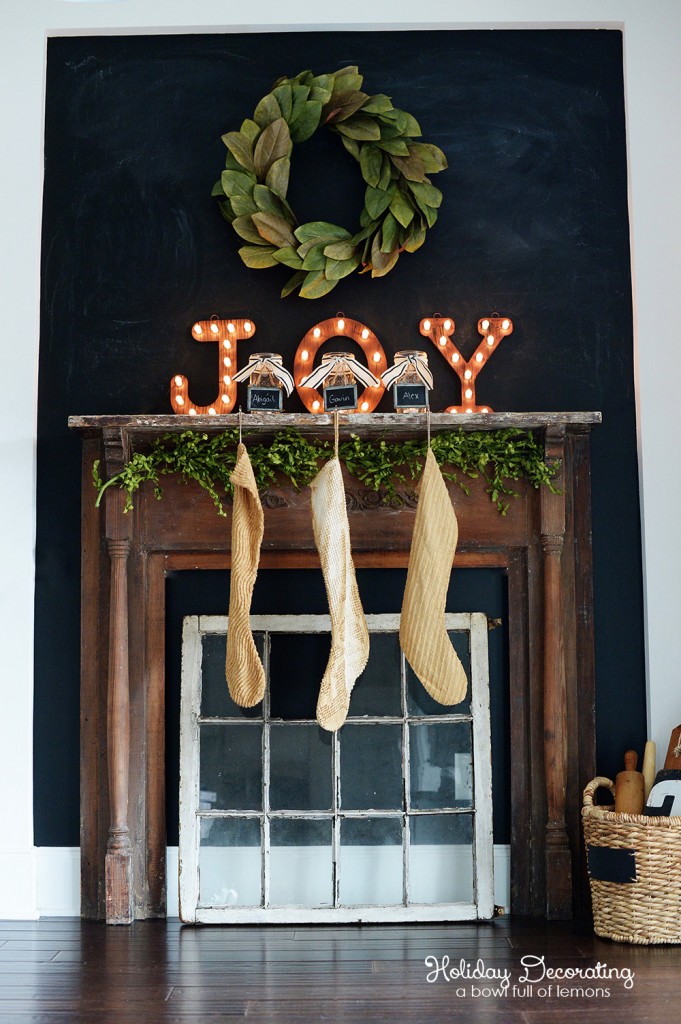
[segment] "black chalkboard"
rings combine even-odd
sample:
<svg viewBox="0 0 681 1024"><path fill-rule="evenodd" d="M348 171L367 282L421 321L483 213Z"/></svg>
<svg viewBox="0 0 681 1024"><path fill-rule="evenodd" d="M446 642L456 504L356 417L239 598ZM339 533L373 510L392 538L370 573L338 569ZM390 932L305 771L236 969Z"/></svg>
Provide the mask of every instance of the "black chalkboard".
<svg viewBox="0 0 681 1024"><path fill-rule="evenodd" d="M599 771L612 776L629 746L641 749L646 738L639 517L621 32L615 31L448 31L268 33L50 38L47 61L38 444L35 666L35 843L70 846L78 843L79 699L79 543L80 443L65 427L68 414L169 413L169 379L179 372L189 377L193 402L206 405L215 398L215 352L191 339L192 323L214 315L252 318L258 349L280 352L290 368L299 342L312 325L342 310L375 330L391 362L396 351L422 345L419 320L436 312L456 320L455 341L466 358L477 347L477 319L495 311L513 317L514 329L477 379L477 400L498 411L602 409L605 423L592 434L594 571ZM438 220L418 253L402 255L395 269L382 279L351 275L323 300L279 299L287 269L250 270L238 259L238 242L209 194L225 160L221 134L238 127L280 74L292 75L310 66L318 73L357 63L370 93L386 92L421 123L424 140L442 147L450 167L434 179L445 195ZM321 130L295 150L289 199L300 220L329 220L355 230L364 191L355 163L334 135ZM460 384L445 360L431 353L433 411L458 401ZM285 402L290 411L304 411L296 394ZM378 411L392 410L392 395L386 394ZM239 403L246 407L246 385L240 385ZM240 362L247 360L248 344L240 344ZM179 681L169 673L169 693Z"/></svg>
<svg viewBox="0 0 681 1024"><path fill-rule="evenodd" d="M428 407L428 390L425 384L395 384L393 387L393 399L395 408L418 408L420 409Z"/></svg>
<svg viewBox="0 0 681 1024"><path fill-rule="evenodd" d="M283 406L282 391L280 388L261 387L249 386L247 390L247 411L282 411Z"/></svg>
<svg viewBox="0 0 681 1024"><path fill-rule="evenodd" d="M357 385L330 385L325 387L323 392L324 402L324 409L327 411L344 410L356 410L358 401L357 390Z"/></svg>

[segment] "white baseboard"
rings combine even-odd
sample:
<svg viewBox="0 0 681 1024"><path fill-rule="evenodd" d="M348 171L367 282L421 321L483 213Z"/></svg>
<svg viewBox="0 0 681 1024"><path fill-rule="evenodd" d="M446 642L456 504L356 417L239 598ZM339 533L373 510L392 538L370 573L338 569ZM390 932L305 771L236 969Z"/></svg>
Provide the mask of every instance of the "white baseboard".
<svg viewBox="0 0 681 1024"><path fill-rule="evenodd" d="M36 873L34 849L20 851L0 851L0 919L35 920L39 916L36 899L35 877Z"/></svg>
<svg viewBox="0 0 681 1024"><path fill-rule="evenodd" d="M0 854L0 917L32 919L41 916L80 916L80 852L78 847L35 847L34 855ZM494 845L495 903L510 912L510 849L508 845ZM178 916L178 847L167 847L167 911L169 918ZM33 897L33 877L35 871L35 897ZM25 897L30 891L31 899Z"/></svg>

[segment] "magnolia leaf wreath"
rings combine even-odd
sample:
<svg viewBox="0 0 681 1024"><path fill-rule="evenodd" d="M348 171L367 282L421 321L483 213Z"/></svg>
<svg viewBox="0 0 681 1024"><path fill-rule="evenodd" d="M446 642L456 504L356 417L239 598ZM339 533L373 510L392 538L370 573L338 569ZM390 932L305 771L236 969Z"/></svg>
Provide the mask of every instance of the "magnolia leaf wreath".
<svg viewBox="0 0 681 1024"><path fill-rule="evenodd" d="M332 73L315 76L307 70L292 78L280 78L271 91L259 101L252 119L244 120L239 131L230 131L221 137L228 150L225 167L212 193L237 235L247 243L238 250L245 265L258 270L283 264L295 271L281 292L282 298L298 289L301 297L314 300L330 292L340 280L356 270L379 278L392 270L402 252L414 252L423 244L427 229L434 225L443 195L426 176L446 169L448 161L436 145L414 141L422 134L415 117L393 106L390 98L382 94L370 96L360 90L364 79L353 65ZM293 145L309 139L321 124L339 134L344 147L358 161L366 189L359 230L353 234L341 226L321 221L299 224L287 198Z"/></svg>

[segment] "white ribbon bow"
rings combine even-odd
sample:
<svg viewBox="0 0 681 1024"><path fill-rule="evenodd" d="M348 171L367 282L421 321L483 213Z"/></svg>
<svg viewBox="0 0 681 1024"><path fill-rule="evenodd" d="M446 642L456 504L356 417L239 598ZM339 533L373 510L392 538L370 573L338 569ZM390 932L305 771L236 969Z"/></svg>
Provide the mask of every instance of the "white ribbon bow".
<svg viewBox="0 0 681 1024"><path fill-rule="evenodd" d="M290 372L281 364L267 358L255 360L251 360L244 368L234 375L232 379L236 382L240 382L245 380L249 377L251 373L265 369L276 379L280 381L286 391L287 396L290 396L294 387L294 379Z"/></svg>
<svg viewBox="0 0 681 1024"><path fill-rule="evenodd" d="M301 386L317 389L336 368L339 362L345 363L360 383L367 387L380 385L380 380L366 367L353 357L346 355L339 355L331 358L321 364L306 377L301 380Z"/></svg>
<svg viewBox="0 0 681 1024"><path fill-rule="evenodd" d="M410 354L389 368L381 375L381 379L386 387L393 385L404 372L409 364L420 379L431 391L433 387L433 376L426 362L420 355L414 354Z"/></svg>

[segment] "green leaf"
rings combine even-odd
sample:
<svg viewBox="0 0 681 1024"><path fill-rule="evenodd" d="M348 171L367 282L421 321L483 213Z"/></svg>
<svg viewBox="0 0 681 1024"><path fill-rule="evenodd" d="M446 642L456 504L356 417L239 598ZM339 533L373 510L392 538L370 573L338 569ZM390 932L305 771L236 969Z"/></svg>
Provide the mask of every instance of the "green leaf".
<svg viewBox="0 0 681 1024"><path fill-rule="evenodd" d="M341 141L348 152L358 161L360 157L360 146L358 142L344 135L341 135Z"/></svg>
<svg viewBox="0 0 681 1024"><path fill-rule="evenodd" d="M398 232L399 228L398 223L392 213L388 213L383 222L381 236L380 252L385 253L390 253L398 247L397 242Z"/></svg>
<svg viewBox="0 0 681 1024"><path fill-rule="evenodd" d="M397 191L390 205L390 211L402 226L407 227L412 221L415 212L412 204L407 197L402 192Z"/></svg>
<svg viewBox="0 0 681 1024"><path fill-rule="evenodd" d="M289 224L286 220L272 213L260 212L252 215L252 220L261 236L267 241L279 248L286 246L295 246L295 240Z"/></svg>
<svg viewBox="0 0 681 1024"><path fill-rule="evenodd" d="M367 113L380 114L393 109L390 97L384 94L377 94L370 97L368 102L364 104L363 110Z"/></svg>
<svg viewBox="0 0 681 1024"><path fill-rule="evenodd" d="M319 102L320 108L326 105L331 98L331 86L327 87L319 85L313 85L310 91L309 99L310 101ZM320 78L328 78L330 82L330 76L320 76Z"/></svg>
<svg viewBox="0 0 681 1024"><path fill-rule="evenodd" d="M335 260L343 261L350 259L355 255L356 243L354 238L350 240L327 244L324 249L324 255Z"/></svg>
<svg viewBox="0 0 681 1024"><path fill-rule="evenodd" d="M237 251L245 265L253 269L266 269L277 265L277 262L273 254L275 250L273 246L244 246Z"/></svg>
<svg viewBox="0 0 681 1024"><path fill-rule="evenodd" d="M410 181L423 182L425 175L425 169L422 161L417 155L410 153L409 157L391 156L392 161L404 178Z"/></svg>
<svg viewBox="0 0 681 1024"><path fill-rule="evenodd" d="M377 184L377 187L384 191L389 187L392 177L393 166L387 155L382 154L382 162L380 178Z"/></svg>
<svg viewBox="0 0 681 1024"><path fill-rule="evenodd" d="M396 123L402 135L406 135L413 138L422 136L422 132L418 123L414 117L406 112L401 110L396 110Z"/></svg>
<svg viewBox="0 0 681 1024"><path fill-rule="evenodd" d="M273 255L278 262L291 268L297 270L302 268L303 262L295 248L291 246L285 246L275 251Z"/></svg>
<svg viewBox="0 0 681 1024"><path fill-rule="evenodd" d="M324 244L323 242L310 248L303 259L302 268L307 271L313 271L324 270L326 265L326 259L324 255Z"/></svg>
<svg viewBox="0 0 681 1024"><path fill-rule="evenodd" d="M251 142L246 135L239 132L232 131L222 136L222 140L232 154L240 165L250 172L254 172L253 154Z"/></svg>
<svg viewBox="0 0 681 1024"><path fill-rule="evenodd" d="M322 106L321 102L312 99L304 104L299 114L291 122L290 129L290 133L292 141L297 144L305 141L311 137L317 129L320 122L322 110Z"/></svg>
<svg viewBox="0 0 681 1024"><path fill-rule="evenodd" d="M261 127L253 120L249 119L245 119L242 123L240 132L248 138L252 146L261 132Z"/></svg>
<svg viewBox="0 0 681 1024"><path fill-rule="evenodd" d="M408 157L410 152L409 147L403 139L399 138L396 138L391 140L383 139L376 144L380 147L380 149L392 155Z"/></svg>
<svg viewBox="0 0 681 1024"><path fill-rule="evenodd" d="M273 162L268 170L265 183L270 190L285 199L288 189L290 170L290 159L287 157L283 157Z"/></svg>
<svg viewBox="0 0 681 1024"><path fill-rule="evenodd" d="M359 74L356 66L350 66L334 73L333 92L332 98L339 93L347 91L360 91L363 83L363 76Z"/></svg>
<svg viewBox="0 0 681 1024"><path fill-rule="evenodd" d="M382 252L379 244L379 237L377 233L372 244L371 257L371 262L372 266L371 273L372 278L377 277L385 276L395 265L399 256L399 250L395 249L392 253L386 253Z"/></svg>
<svg viewBox="0 0 681 1024"><path fill-rule="evenodd" d="M368 143L361 146L360 157L360 166L363 178L370 186L377 187L381 176L382 164L383 157L381 152L372 143Z"/></svg>
<svg viewBox="0 0 681 1024"><path fill-rule="evenodd" d="M246 216L257 212L257 206L252 196L240 195L234 195L230 201L233 212L236 217Z"/></svg>
<svg viewBox="0 0 681 1024"><path fill-rule="evenodd" d="M263 97L259 102L255 110L253 120L263 129L268 126L281 117L281 110L274 95L270 93Z"/></svg>
<svg viewBox="0 0 681 1024"><path fill-rule="evenodd" d="M334 93L329 103L322 111L325 123L334 123L346 120L360 109L368 98L367 94L360 91L342 91L344 92Z"/></svg>
<svg viewBox="0 0 681 1024"><path fill-rule="evenodd" d="M225 193L230 197L237 195L242 195L251 196L255 182L255 177L239 171L223 171L221 175L221 183Z"/></svg>
<svg viewBox="0 0 681 1024"><path fill-rule="evenodd" d="M235 214L232 208L232 206L229 200L224 200L226 201L219 202L220 211L224 219L231 223L232 223L235 218Z"/></svg>
<svg viewBox="0 0 681 1024"><path fill-rule="evenodd" d="M351 258L339 261L331 259L327 260L325 274L328 280L339 280L349 275L359 266L360 258L358 253Z"/></svg>
<svg viewBox="0 0 681 1024"><path fill-rule="evenodd" d="M396 187L394 183L386 191L368 186L365 192L365 207L372 219L376 220L382 215L389 206L396 191Z"/></svg>
<svg viewBox="0 0 681 1024"><path fill-rule="evenodd" d="M272 164L279 159L290 155L291 141L288 125L283 118L279 118L264 129L256 144L254 152L254 162L257 176L261 179L265 178L268 171Z"/></svg>
<svg viewBox="0 0 681 1024"><path fill-rule="evenodd" d="M273 90L273 94L279 106L283 120L289 121L291 117L293 101L292 85L287 82Z"/></svg>
<svg viewBox="0 0 681 1024"><path fill-rule="evenodd" d="M417 225L412 227L412 232L405 241L403 246L406 252L414 252L423 245L426 235L426 226L420 218Z"/></svg>
<svg viewBox="0 0 681 1024"><path fill-rule="evenodd" d="M211 192L211 196L215 198L227 198L221 181L219 179L214 185Z"/></svg>
<svg viewBox="0 0 681 1024"><path fill-rule="evenodd" d="M253 220L253 215L244 215L235 218L232 225L237 234L246 241L256 244L262 244L262 237L257 229Z"/></svg>
<svg viewBox="0 0 681 1024"><path fill-rule="evenodd" d="M412 151L422 160L425 170L427 174L440 172L448 167L448 163L444 153L436 146L431 144L414 142L411 147Z"/></svg>
<svg viewBox="0 0 681 1024"><path fill-rule="evenodd" d="M254 185L253 197L259 211L265 213L273 214L287 222L290 226L293 222L293 216L287 203L274 193L265 185Z"/></svg>
<svg viewBox="0 0 681 1024"><path fill-rule="evenodd" d="M232 153L228 151L225 158L225 169L230 170L243 171L243 167L234 157Z"/></svg>
<svg viewBox="0 0 681 1024"><path fill-rule="evenodd" d="M285 298L299 286L305 279L307 275L304 271L299 270L289 279L280 293L281 298Z"/></svg>
<svg viewBox="0 0 681 1024"><path fill-rule="evenodd" d="M299 293L301 298L312 299L319 298L330 292L336 285L338 281L327 279L323 271L312 271L306 275L304 282Z"/></svg>
<svg viewBox="0 0 681 1024"><path fill-rule="evenodd" d="M378 141L381 137L380 129L376 123L372 118L361 114L357 114L348 120L338 124L334 125L335 130L348 137L360 141Z"/></svg>
<svg viewBox="0 0 681 1024"><path fill-rule="evenodd" d="M303 243L308 241L314 238L320 241L325 240L331 241L348 239L352 236L347 230L337 225L328 222L316 221L301 224L294 232L296 238Z"/></svg>
<svg viewBox="0 0 681 1024"><path fill-rule="evenodd" d="M430 183L409 182L409 188L420 202L432 208L437 209L440 207L442 200L442 192Z"/></svg>

